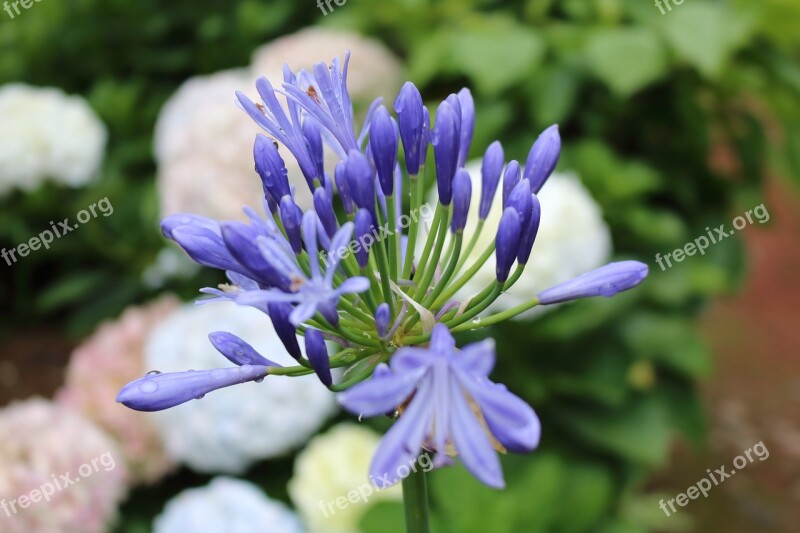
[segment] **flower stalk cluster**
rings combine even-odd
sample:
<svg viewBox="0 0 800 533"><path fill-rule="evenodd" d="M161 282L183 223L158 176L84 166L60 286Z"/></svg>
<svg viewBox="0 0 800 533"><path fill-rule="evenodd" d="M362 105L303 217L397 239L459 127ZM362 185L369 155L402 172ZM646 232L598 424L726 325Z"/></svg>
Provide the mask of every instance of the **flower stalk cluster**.
<svg viewBox="0 0 800 533"><path fill-rule="evenodd" d="M539 444L540 428L536 415L525 402L488 378L496 357L491 339L457 349L452 333L485 328L537 306L594 296L610 296L639 284L647 274L646 265L633 261L613 263L541 292L516 308L484 317L481 313L514 284L531 259L543 207L536 196L557 164L561 147L558 127L550 126L535 141L524 165L506 159L500 142L493 142L484 152L480 192L472 189L472 181L464 166L471 147L475 121L475 106L467 88L438 104L433 120L413 82L404 84L393 105L394 114L378 99L373 103L360 130L356 132L347 85L348 55L297 74L286 67L280 87L261 77L256 84L260 102L237 92L240 105L266 132L254 140L255 169L263 184L263 216L245 207L250 222L219 222L194 215L173 215L162 222L163 235L177 242L197 263L225 271L230 284L202 290L212 296L200 303L227 300L257 308L269 316L285 347L298 363L290 367L276 364L230 333L212 332L210 341L235 367L146 376L125 386L117 400L131 408L146 411L169 408L222 387L272 376L297 376L315 373L326 387L340 393L339 402L353 413L365 416L388 414L397 418L375 455L370 474L378 477L417 456L423 449L435 453L435 466L449 465L458 457L477 479L495 488L505 485L496 451L530 452ZM303 212L295 201L283 158L295 157L314 198L314 208ZM497 278L481 292L462 302L452 298L494 255ZM503 194L503 213L497 228L484 224L495 194ZM429 219L422 217L424 192L435 183L439 199ZM339 159L332 176L323 169L323 144L330 146ZM469 260L482 231L496 236L475 262ZM475 233L464 235L471 202L479 202L479 219ZM274 140L280 141L290 153L280 153Z"/></svg>

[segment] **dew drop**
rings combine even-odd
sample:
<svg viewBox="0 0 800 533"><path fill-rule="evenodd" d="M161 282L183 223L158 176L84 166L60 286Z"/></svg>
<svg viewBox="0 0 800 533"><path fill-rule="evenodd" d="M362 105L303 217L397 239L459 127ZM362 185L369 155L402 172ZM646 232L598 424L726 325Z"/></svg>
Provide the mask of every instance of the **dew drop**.
<svg viewBox="0 0 800 533"><path fill-rule="evenodd" d="M203 394L194 398L197 400L199 400L204 398L205 396L205 394Z"/></svg>
<svg viewBox="0 0 800 533"><path fill-rule="evenodd" d="M157 370L153 370L148 372L147 372L146 376L157 375L162 374L162 372Z"/></svg>
<svg viewBox="0 0 800 533"><path fill-rule="evenodd" d="M255 383L262 383L264 380L263 376L262 378L257 379L256 378Z"/></svg>
<svg viewBox="0 0 800 533"><path fill-rule="evenodd" d="M159 388L159 386L156 382L148 380L142 383L139 387L140 392L147 394L151 394L156 392Z"/></svg>

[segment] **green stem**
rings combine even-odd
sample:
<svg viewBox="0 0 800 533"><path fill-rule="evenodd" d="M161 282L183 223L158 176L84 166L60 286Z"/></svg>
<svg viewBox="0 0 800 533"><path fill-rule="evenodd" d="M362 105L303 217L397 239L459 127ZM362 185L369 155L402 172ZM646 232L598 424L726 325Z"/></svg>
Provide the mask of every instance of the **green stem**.
<svg viewBox="0 0 800 533"><path fill-rule="evenodd" d="M422 469L417 467L416 471L412 471L402 482L405 514L406 528L407 533L429 533L428 500L426 478L426 472Z"/></svg>
<svg viewBox="0 0 800 533"><path fill-rule="evenodd" d="M495 241L493 240L483 253L474 263L458 280L451 284L443 294L438 297L432 306L435 308L440 306L447 301L462 287L473 277L492 255L495 251Z"/></svg>
<svg viewBox="0 0 800 533"><path fill-rule="evenodd" d="M452 333L487 327L502 322L509 319L538 305L539 303L538 299L534 298L534 299L507 310L481 319L480 324L464 323L451 329Z"/></svg>

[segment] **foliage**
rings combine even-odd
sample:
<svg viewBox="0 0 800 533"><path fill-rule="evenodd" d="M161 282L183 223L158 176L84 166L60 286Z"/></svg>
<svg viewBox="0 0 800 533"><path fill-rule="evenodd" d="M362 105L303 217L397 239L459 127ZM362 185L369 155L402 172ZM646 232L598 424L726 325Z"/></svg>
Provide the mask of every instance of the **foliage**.
<svg viewBox="0 0 800 533"><path fill-rule="evenodd" d="M8 52L0 56L0 82L20 80L85 94L111 130L111 143L101 182L81 192L50 188L32 195L17 194L2 201L0 240L5 247L20 242L107 195L118 210L106 223L86 226L45 253L34 254L2 272L3 299L14 311L3 327L58 319L82 334L100 319L150 295L140 282L141 272L160 248L153 186L152 129L159 106L185 77L245 64L253 47L312 21L349 28L381 38L408 60L409 73L430 103L465 84L472 87L478 113L474 158L495 137L504 142L507 156L523 159L537 132L557 121L566 142L560 169L575 169L601 205L613 231L616 254L651 263L651 277L638 292L611 300L587 301L560 309L533 322L505 324L498 330L499 379L530 401L540 415L544 426L543 449L530 457L507 457L509 491L497 494L468 479L465 472L452 468L432 474L434 517L441 531L640 531L659 526L657 517L636 510L645 478L666 462L670 440L677 431L696 444L703 443L705 425L693 382L710 371L709 355L693 328L693 321L710 297L734 290L744 275L743 251L738 240L729 239L663 272L649 258L671 251L760 202L760 184L768 173L800 177L800 72L796 34L800 4L786 0L744 1L692 0L663 15L651 3L638 0L395 0L391 2L348 2L323 18L311 6L288 0L261 2L75 0L69 4L47 1L0 27L0 41ZM363 519L365 531L389 531L384 518L401 516L394 504L380 504ZM190 296L200 279L171 287ZM137 515L136 499L125 508L125 515ZM320 50L322 60L333 52Z"/></svg>

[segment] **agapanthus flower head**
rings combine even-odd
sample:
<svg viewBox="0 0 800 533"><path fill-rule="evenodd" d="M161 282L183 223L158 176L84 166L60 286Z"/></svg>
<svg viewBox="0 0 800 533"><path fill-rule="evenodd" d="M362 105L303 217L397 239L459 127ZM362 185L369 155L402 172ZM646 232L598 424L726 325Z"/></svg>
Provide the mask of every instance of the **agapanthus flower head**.
<svg viewBox="0 0 800 533"><path fill-rule="evenodd" d="M523 170L516 161L506 162L502 146L496 141L485 151L479 197L466 163L475 127L475 106L468 88L449 96L437 106L432 126L418 89L408 81L393 103L397 118L376 100L360 132L356 131L347 86L348 56L295 73L286 66L282 82L259 79L256 86L262 101L256 104L239 93L242 108L297 159L314 198L314 209L302 212L280 178L283 164L263 138L257 142L256 159L267 197L266 219L248 210L249 224L220 223L199 217L182 216L164 221L164 232L201 264L224 270L232 283L202 290L217 300L233 301L270 314L282 341L299 364L280 367L248 347L245 340L215 332L212 341L235 367L200 373L148 376L126 387L119 399L134 408L161 409L241 381L260 381L266 377L316 375L325 387L341 393L340 403L356 414L368 416L393 412L398 419L379 448L372 465L373 474L395 473L399 465L418 456L424 448L435 454L435 466L450 464L456 455L482 482L497 488L504 484L495 450L530 451L538 445L540 428L535 413L519 398L487 378L496 360L492 340L457 349L453 333L487 327L538 305L600 295L606 296L636 286L646 274L646 266L635 262L613 265L542 292L507 313L479 316L519 279L525 267L536 260L535 242L543 209L537 194L557 164L561 148L557 127L548 128L534 143ZM481 291L460 302L454 297L494 254L496 275ZM332 179L325 176L319 164L320 139L340 157ZM487 222L503 175L503 213L498 222ZM472 254L482 232L494 237L476 260ZM434 185L439 194L433 205L422 203L425 187ZM305 356L290 339L295 330L305 337ZM476 229L468 231L472 204L478 206ZM276 95L285 95L288 105L282 108ZM434 160L430 165L425 158L431 146Z"/></svg>

